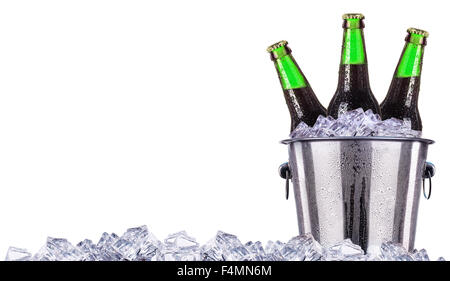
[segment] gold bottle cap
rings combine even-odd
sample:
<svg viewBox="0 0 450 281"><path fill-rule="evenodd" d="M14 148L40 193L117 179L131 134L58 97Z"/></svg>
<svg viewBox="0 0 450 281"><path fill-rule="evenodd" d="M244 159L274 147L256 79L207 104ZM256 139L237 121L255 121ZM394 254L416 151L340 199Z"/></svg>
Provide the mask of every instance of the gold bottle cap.
<svg viewBox="0 0 450 281"><path fill-rule="evenodd" d="M419 29L413 28L409 28L408 27L407 32L411 34L416 34L424 36L426 39L429 35L429 33L427 31Z"/></svg>
<svg viewBox="0 0 450 281"><path fill-rule="evenodd" d="M350 19L361 19L361 20L365 18L363 14L359 13L347 13L342 16L343 20Z"/></svg>
<svg viewBox="0 0 450 281"><path fill-rule="evenodd" d="M267 48L267 52L269 52L269 53L280 47L287 45L289 43L285 40L281 40L283 41L280 41L272 45L271 45Z"/></svg>

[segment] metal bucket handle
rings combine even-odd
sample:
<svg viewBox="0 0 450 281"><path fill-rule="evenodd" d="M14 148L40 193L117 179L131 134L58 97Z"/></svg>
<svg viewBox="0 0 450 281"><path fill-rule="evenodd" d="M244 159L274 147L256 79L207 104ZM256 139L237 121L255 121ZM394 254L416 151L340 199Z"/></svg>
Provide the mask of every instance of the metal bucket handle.
<svg viewBox="0 0 450 281"><path fill-rule="evenodd" d="M435 165L430 162L426 162L425 165L422 177L423 191L424 196L427 200L430 199L431 194L432 186L431 178L435 175ZM280 165L278 170L280 177L286 180L285 189L285 191L286 201L289 197L289 181L292 177L292 174L289 167L289 164L290 163L286 162ZM428 191L427 193L425 190L426 184L425 182L427 178L429 180Z"/></svg>
<svg viewBox="0 0 450 281"><path fill-rule="evenodd" d="M435 174L435 165L430 162L426 162L425 165L424 171L422 176L423 192L424 196L427 200L430 199L432 189L432 185L431 176L432 178ZM428 191L427 193L425 190L426 183L425 182L427 178L429 180Z"/></svg>
<svg viewBox="0 0 450 281"><path fill-rule="evenodd" d="M288 200L289 196L289 181L292 177L288 162L286 162L280 165L278 170L280 177L284 178L286 181L285 188L285 192L286 200Z"/></svg>

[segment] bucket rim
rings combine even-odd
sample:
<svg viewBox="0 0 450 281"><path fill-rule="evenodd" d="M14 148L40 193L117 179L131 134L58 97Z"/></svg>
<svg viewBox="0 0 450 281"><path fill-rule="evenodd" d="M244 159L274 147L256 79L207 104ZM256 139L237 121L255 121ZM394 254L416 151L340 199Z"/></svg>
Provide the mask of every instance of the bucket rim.
<svg viewBox="0 0 450 281"><path fill-rule="evenodd" d="M297 142L305 142L328 141L388 141L409 142L420 142L430 145L436 142L430 139L411 137L394 137L380 136L366 137L362 136L354 137L347 136L349 137L340 136L342 137L314 137L300 138L296 138L286 139L279 142L285 145Z"/></svg>

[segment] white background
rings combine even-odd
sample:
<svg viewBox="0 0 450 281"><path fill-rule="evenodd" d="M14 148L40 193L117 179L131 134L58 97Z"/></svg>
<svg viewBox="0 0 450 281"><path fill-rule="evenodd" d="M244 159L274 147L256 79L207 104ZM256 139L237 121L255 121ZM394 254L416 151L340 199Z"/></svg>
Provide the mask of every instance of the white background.
<svg viewBox="0 0 450 281"><path fill-rule="evenodd" d="M294 200L284 201L284 181L277 176L278 165L287 160L287 148L278 142L289 134L289 116L273 64L265 50L267 46L279 40L288 40L294 55L322 103L327 106L335 90L342 38L341 15L346 12L363 12L366 16L366 41L372 90L380 103L384 97L403 46L407 27L428 29L430 35L425 54L420 101L425 136L437 141L429 150L428 160L434 162L437 168L431 201L421 200L416 243L416 248L426 248L433 259L443 256L450 260L449 194L450 149L445 115L449 107L448 9L437 1L375 1L371 4L359 1L154 1L0 1L0 260L12 244L35 252L44 244L46 236L65 237L74 243L86 238L97 241L103 231L121 233L127 228L146 224L159 239L183 229L203 243L213 237L218 229L236 234L243 240L287 240L298 233Z"/></svg>

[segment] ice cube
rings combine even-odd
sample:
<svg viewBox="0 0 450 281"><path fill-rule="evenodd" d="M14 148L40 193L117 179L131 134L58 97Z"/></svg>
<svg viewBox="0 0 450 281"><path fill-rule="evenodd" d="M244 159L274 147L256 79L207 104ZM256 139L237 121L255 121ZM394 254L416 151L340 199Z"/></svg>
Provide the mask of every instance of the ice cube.
<svg viewBox="0 0 450 281"><path fill-rule="evenodd" d="M201 255L199 245L193 237L188 236L185 231L181 231L170 235L164 240L164 244L160 252L157 257L158 260L171 261L195 261L201 259Z"/></svg>
<svg viewBox="0 0 450 281"><path fill-rule="evenodd" d="M186 250L193 249L198 247L198 243L195 240L195 238L189 237L185 231L181 231L174 234L169 235L164 241L166 245L179 249L181 251Z"/></svg>
<svg viewBox="0 0 450 281"><path fill-rule="evenodd" d="M265 260L272 261L280 261L285 259L281 253L282 248L284 247L285 243L281 242L277 240L276 242L270 241L267 243L264 250L266 254Z"/></svg>
<svg viewBox="0 0 450 281"><path fill-rule="evenodd" d="M369 109L365 111L360 108L349 111L345 110L340 113L336 120L329 116L325 117L321 115L317 118L314 126L310 127L306 124L302 122L293 131L289 137L293 138L324 137L341 137L364 136L408 137L421 137L421 131L416 131L411 129L411 121L407 119L403 120L392 118L382 121L380 116Z"/></svg>
<svg viewBox="0 0 450 281"><path fill-rule="evenodd" d="M293 138L303 137L307 137L310 135L311 129L306 123L302 122L291 132L290 137Z"/></svg>
<svg viewBox="0 0 450 281"><path fill-rule="evenodd" d="M135 260L140 250L141 245L147 240L148 234L148 230L146 226L142 226L138 227L129 229L120 237L112 244L112 246L116 252L120 253L123 259L130 260Z"/></svg>
<svg viewBox="0 0 450 281"><path fill-rule="evenodd" d="M219 230L215 238L207 243L202 249L203 260L223 260L232 261L247 260L251 259L249 250L245 247L235 235L229 234Z"/></svg>
<svg viewBox="0 0 450 281"><path fill-rule="evenodd" d="M102 236L97 244L98 254L98 258L99 260L110 261L115 261L122 260L123 258L122 254L119 253L113 246L113 245L118 239L119 238L115 233L109 234L105 232Z"/></svg>
<svg viewBox="0 0 450 281"><path fill-rule="evenodd" d="M71 243L66 240L68 239L56 238L48 237L45 245L41 249L33 258L33 260L46 261L71 261L82 260L83 254L78 248L74 247Z"/></svg>
<svg viewBox="0 0 450 281"><path fill-rule="evenodd" d="M286 260L303 261L303 260L308 261L313 261L318 260L322 257L323 249L318 242L315 241L311 234L305 234L307 235L297 236L293 238L289 241L285 245L281 251L281 253Z"/></svg>
<svg viewBox="0 0 450 281"><path fill-rule="evenodd" d="M374 114L372 110L370 109L369 109L364 112L365 116L365 118L369 120L374 123L378 123L378 122L382 121L382 120L379 114Z"/></svg>
<svg viewBox="0 0 450 281"><path fill-rule="evenodd" d="M27 261L31 259L32 255L25 249L14 247L9 247L5 260L6 261Z"/></svg>
<svg viewBox="0 0 450 281"><path fill-rule="evenodd" d="M251 240L244 245L250 254L249 257L250 260L259 261L265 260L264 259L266 255L264 251L264 249L261 242L259 241L258 241L254 243Z"/></svg>
<svg viewBox="0 0 450 281"><path fill-rule="evenodd" d="M349 260L353 261L364 260L364 252L360 246L353 244L350 239L346 239L330 247L325 251L324 260L330 260L328 261L337 260Z"/></svg>
<svg viewBox="0 0 450 281"><path fill-rule="evenodd" d="M96 261L98 256L98 251L97 247L91 240L87 239L84 240L80 242L76 245L79 250L83 253L83 258L82 256L81 260L86 261Z"/></svg>
<svg viewBox="0 0 450 281"><path fill-rule="evenodd" d="M381 250L381 256L382 260L389 261L405 261L412 260L412 259L409 255L408 251L400 244L395 243L391 242L385 242L380 246Z"/></svg>
<svg viewBox="0 0 450 281"><path fill-rule="evenodd" d="M427 253L425 249L422 249L418 251L416 250L415 249L411 255L411 256L414 261L428 261L430 260Z"/></svg>
<svg viewBox="0 0 450 281"><path fill-rule="evenodd" d="M319 115L313 127L328 127L330 123L334 121L334 120L335 119L330 116L327 117L322 115Z"/></svg>
<svg viewBox="0 0 450 281"><path fill-rule="evenodd" d="M215 241L215 239L211 240L201 247L201 259L205 261L223 261L226 259L225 258L222 253L223 253L223 250L219 247Z"/></svg>
<svg viewBox="0 0 450 281"><path fill-rule="evenodd" d="M142 243L141 248L138 254L137 259L139 260L143 260L147 261L156 260L157 255L160 253L161 246L162 244L153 234L149 232L146 240Z"/></svg>
<svg viewBox="0 0 450 281"><path fill-rule="evenodd" d="M255 242L249 241L243 245L236 235L219 231L214 238L202 246L192 237L188 235L184 230L170 235L162 242L149 232L146 225L128 229L120 238L115 234L103 233L98 243L94 244L91 240L86 239L74 246L65 239L48 237L45 245L33 257L27 250L14 247L10 247L6 256L7 261L33 260L46 261L113 261L126 260L149 261L238 261L316 261L320 260L329 261L339 260L350 261L430 261L429 257L425 249L408 252L402 245L391 242L385 242L380 246L373 245L370 247L372 254L365 255L360 246L353 244L349 238L325 249L315 240L310 233L294 237L286 243L278 241L268 241L265 246L259 241ZM437 261L445 261L442 257Z"/></svg>

